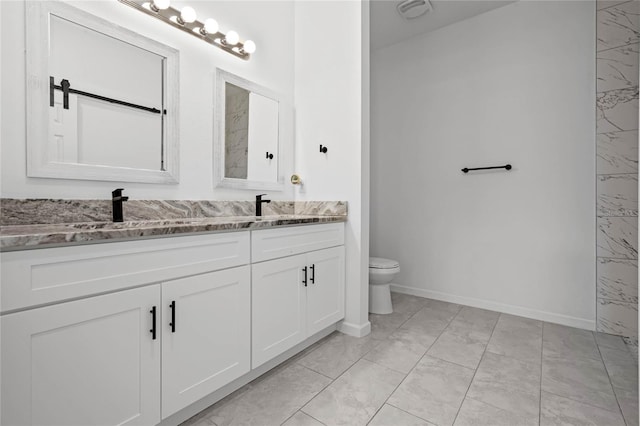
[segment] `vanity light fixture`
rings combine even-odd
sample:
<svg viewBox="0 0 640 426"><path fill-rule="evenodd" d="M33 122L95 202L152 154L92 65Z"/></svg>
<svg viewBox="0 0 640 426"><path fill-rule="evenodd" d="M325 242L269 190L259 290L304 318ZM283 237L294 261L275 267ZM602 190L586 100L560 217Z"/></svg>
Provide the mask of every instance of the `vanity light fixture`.
<svg viewBox="0 0 640 426"><path fill-rule="evenodd" d="M236 31L229 31L225 34L220 32L218 22L210 18L205 20L204 23L197 20L197 14L193 7L186 6L179 10L171 6L170 0L118 0L118 1L194 36L227 52L235 56L245 60L250 59L250 55L255 52L256 46L254 42L248 39L244 43L240 42L240 37Z"/></svg>

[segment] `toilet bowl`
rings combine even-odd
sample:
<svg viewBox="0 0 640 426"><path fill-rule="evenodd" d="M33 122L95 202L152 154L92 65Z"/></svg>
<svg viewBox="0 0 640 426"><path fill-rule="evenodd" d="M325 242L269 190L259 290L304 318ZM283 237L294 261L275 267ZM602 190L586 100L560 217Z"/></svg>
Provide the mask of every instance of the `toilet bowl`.
<svg viewBox="0 0 640 426"><path fill-rule="evenodd" d="M371 257L369 264L369 312L376 314L389 314L393 312L390 291L390 284L400 271L399 263L397 261L388 259Z"/></svg>

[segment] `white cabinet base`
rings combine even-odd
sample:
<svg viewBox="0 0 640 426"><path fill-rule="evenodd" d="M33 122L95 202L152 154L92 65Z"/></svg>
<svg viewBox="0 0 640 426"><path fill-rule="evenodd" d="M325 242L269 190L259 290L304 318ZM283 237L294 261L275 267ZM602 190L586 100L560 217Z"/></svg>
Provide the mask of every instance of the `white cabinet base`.
<svg viewBox="0 0 640 426"><path fill-rule="evenodd" d="M236 268L199 275L163 283L162 288L163 313L162 330L162 418L166 417L222 387L250 370L250 266ZM172 302L176 320L172 322Z"/></svg>
<svg viewBox="0 0 640 426"><path fill-rule="evenodd" d="M150 332L153 326L150 309L160 304L160 289L158 284L146 287L8 315L0 319L2 330L2 424L14 426L23 425L152 425L160 422L160 344L159 333L154 341Z"/></svg>
<svg viewBox="0 0 640 426"><path fill-rule="evenodd" d="M298 255L252 265L252 368L255 368L301 342L306 338L306 289L302 282L303 277L302 269L305 265L306 255Z"/></svg>

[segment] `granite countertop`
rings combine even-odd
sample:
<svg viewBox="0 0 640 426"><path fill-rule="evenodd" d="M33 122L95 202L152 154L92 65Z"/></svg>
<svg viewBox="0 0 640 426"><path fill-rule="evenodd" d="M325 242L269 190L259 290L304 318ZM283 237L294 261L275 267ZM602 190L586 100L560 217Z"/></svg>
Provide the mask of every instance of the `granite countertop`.
<svg viewBox="0 0 640 426"><path fill-rule="evenodd" d="M254 217L255 201L182 200L131 200L123 204L124 216L128 221L117 223L111 221L112 212L111 200L47 199L0 199L0 251L11 251L83 244L101 243L194 234L257 229L318 223L343 222L347 221L347 203L342 201L273 201L263 206L263 217Z"/></svg>
<svg viewBox="0 0 640 426"><path fill-rule="evenodd" d="M0 226L0 251L11 251L81 244L134 240L142 238L241 230L249 230L317 223L346 222L347 215L281 214L258 217L254 216L237 216L186 218L161 220L139 220L116 223L103 221L71 223L37 224Z"/></svg>

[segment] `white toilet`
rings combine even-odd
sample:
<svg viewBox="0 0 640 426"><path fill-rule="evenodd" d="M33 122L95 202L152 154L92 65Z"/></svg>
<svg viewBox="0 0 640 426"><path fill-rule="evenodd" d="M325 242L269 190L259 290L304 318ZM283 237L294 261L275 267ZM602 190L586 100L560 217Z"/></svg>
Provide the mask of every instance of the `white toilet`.
<svg viewBox="0 0 640 426"><path fill-rule="evenodd" d="M399 262L392 260L383 258L371 257L369 264L369 312L376 314L389 314L393 312L390 291L390 284L400 271Z"/></svg>

